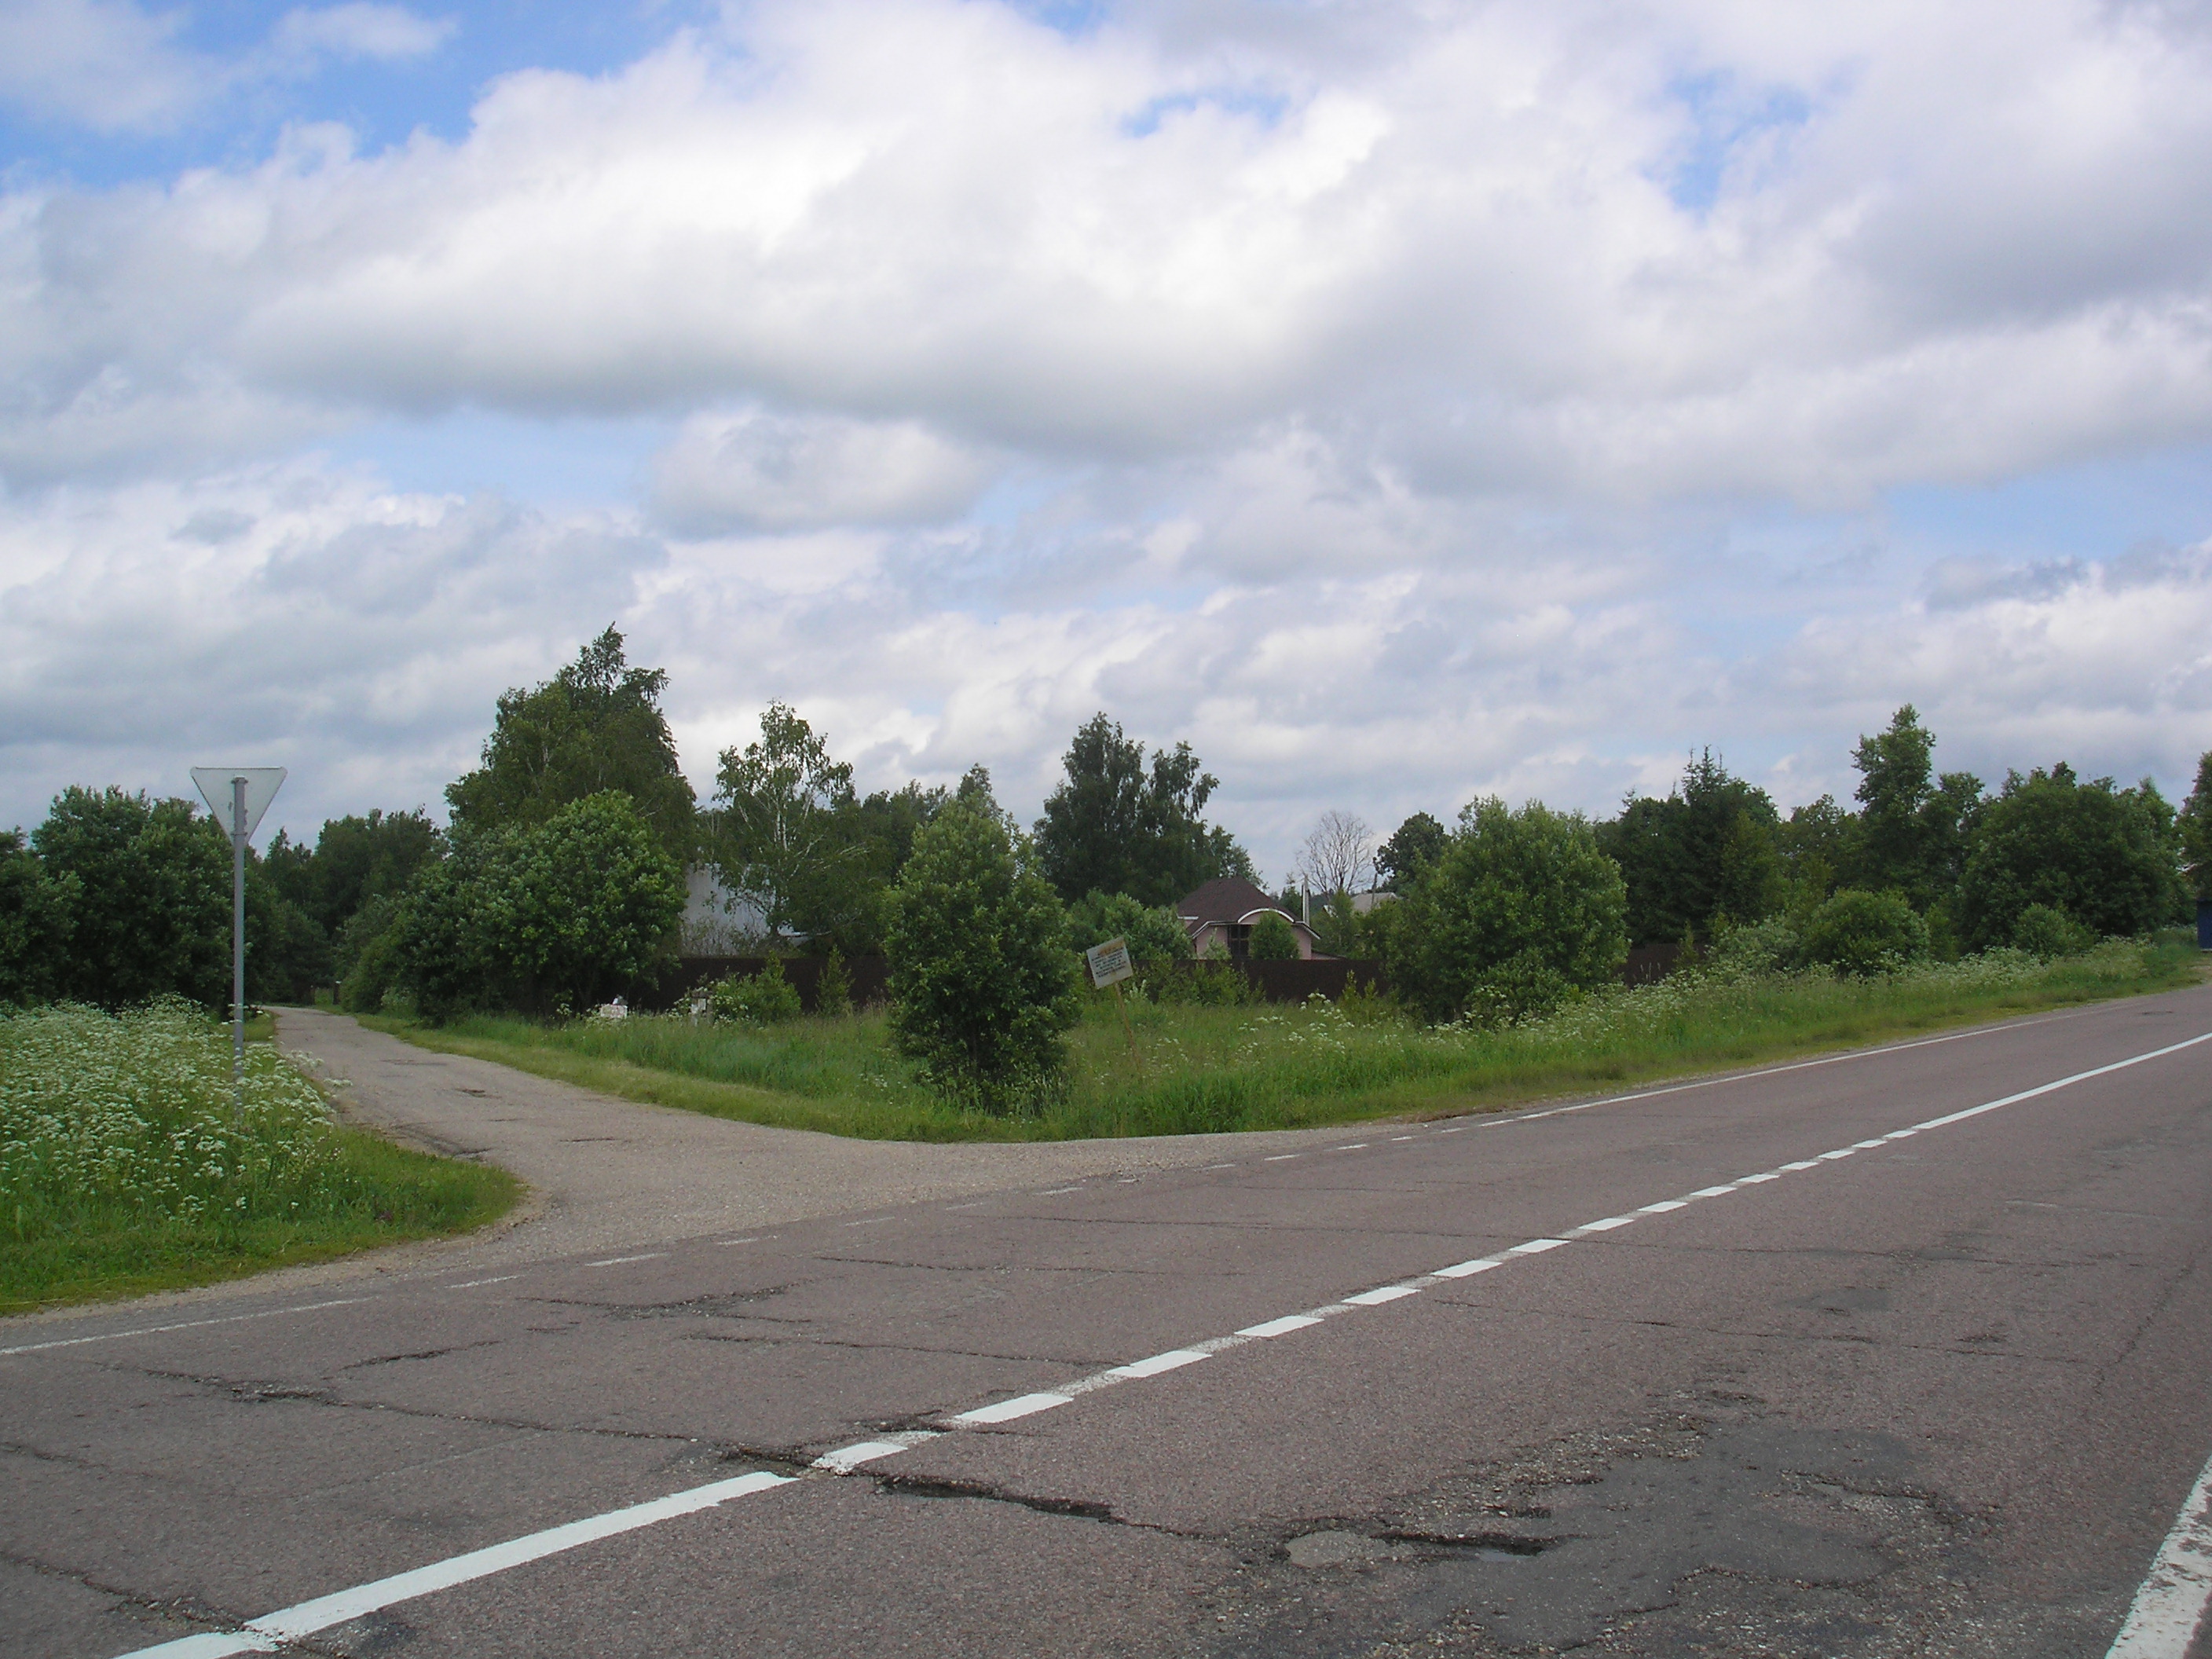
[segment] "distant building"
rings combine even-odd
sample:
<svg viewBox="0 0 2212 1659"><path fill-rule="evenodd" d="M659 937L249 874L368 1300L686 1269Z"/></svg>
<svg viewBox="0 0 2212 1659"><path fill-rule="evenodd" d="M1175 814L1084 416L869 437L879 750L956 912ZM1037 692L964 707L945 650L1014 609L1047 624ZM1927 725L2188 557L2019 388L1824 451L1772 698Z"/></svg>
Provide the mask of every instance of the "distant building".
<svg viewBox="0 0 2212 1659"><path fill-rule="evenodd" d="M1309 960L1317 956L1312 929L1298 918L1282 909L1276 901L1249 880L1231 877L1210 881L1184 897L1176 908L1191 941L1193 956L1206 957L1217 941L1225 947L1231 960L1247 960L1253 926L1266 914L1275 914L1290 924L1297 939L1299 957Z"/></svg>
<svg viewBox="0 0 2212 1659"><path fill-rule="evenodd" d="M747 898L727 892L712 866L693 865L686 870L686 903L680 924L680 949L687 956L747 955L757 949L767 933L766 917L760 907Z"/></svg>

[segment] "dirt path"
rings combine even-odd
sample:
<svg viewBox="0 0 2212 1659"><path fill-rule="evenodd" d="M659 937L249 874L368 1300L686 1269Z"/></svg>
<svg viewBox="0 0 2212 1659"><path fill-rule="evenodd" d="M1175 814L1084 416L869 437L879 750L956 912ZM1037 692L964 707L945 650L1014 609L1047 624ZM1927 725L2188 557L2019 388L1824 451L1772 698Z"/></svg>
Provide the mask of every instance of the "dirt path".
<svg viewBox="0 0 2212 1659"><path fill-rule="evenodd" d="M312 1061L348 1116L411 1145L500 1165L525 1179L534 1191L519 1221L492 1235L362 1259L376 1263L434 1249L439 1269L631 1249L720 1231L745 1231L812 1218L1108 1175L1203 1164L1342 1131L1146 1138L1102 1141L949 1146L857 1140L809 1132L763 1127L629 1102L474 1059L425 1050L329 1012L286 1009L277 1014L282 1047Z"/></svg>

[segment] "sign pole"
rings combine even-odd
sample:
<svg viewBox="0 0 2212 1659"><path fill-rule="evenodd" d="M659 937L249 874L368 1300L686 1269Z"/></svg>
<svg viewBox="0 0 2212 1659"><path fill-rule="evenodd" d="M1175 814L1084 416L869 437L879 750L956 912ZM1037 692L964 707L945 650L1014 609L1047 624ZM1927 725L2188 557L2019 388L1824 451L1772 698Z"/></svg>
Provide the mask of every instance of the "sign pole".
<svg viewBox="0 0 2212 1659"><path fill-rule="evenodd" d="M234 952L233 972L234 1054L234 1127L242 1124L243 1102L245 941L245 862L247 779L241 775L232 778L234 878Z"/></svg>

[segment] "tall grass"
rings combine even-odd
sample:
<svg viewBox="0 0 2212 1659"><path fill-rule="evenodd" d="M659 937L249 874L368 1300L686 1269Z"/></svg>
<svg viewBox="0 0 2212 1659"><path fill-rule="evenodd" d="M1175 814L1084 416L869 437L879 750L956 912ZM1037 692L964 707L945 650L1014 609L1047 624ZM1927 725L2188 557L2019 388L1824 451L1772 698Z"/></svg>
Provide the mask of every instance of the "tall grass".
<svg viewBox="0 0 2212 1659"><path fill-rule="evenodd" d="M2107 944L2084 956L2045 963L2010 951L1880 976L1680 975L1650 986L1597 994L1541 1019L1503 1026L1421 1027L1384 1010L1351 1011L1316 1000L1303 1006L1206 1007L1131 1001L1127 1029L1101 999L1071 1036L1072 1063L1066 1098L1035 1115L1004 1118L962 1110L933 1095L892 1050L881 1013L753 1029L664 1017L545 1025L480 1017L436 1030L406 1030L414 1039L636 1098L756 1121L870 1138L939 1140L1057 1139L1293 1127L1399 1114L1437 1115L1862 1043L1976 1019L2195 982L2197 952L2172 942Z"/></svg>
<svg viewBox="0 0 2212 1659"><path fill-rule="evenodd" d="M228 1034L190 1005L174 1000L122 1015L70 1006L0 1014L0 1312L48 1302L170 1286L477 1224L504 1211L519 1188L504 1173L425 1157L332 1124L319 1091L268 1043L248 1046L242 1109L235 1109Z"/></svg>

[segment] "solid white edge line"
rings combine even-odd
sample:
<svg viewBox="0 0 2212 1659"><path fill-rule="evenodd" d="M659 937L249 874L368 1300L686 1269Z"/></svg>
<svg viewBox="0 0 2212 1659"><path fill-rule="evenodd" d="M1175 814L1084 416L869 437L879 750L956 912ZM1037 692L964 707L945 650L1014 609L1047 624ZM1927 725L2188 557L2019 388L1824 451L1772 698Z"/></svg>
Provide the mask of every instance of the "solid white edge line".
<svg viewBox="0 0 2212 1659"><path fill-rule="evenodd" d="M0 1349L0 1357L33 1352L137 1336L160 1334L362 1304L374 1297L348 1297L237 1315L208 1318L13 1346Z"/></svg>
<svg viewBox="0 0 2212 1659"><path fill-rule="evenodd" d="M276 1642L304 1637L396 1604L560 1553L791 1482L792 1477L760 1471L559 1526L284 1608L250 1621L240 1632L209 1638L212 1632L132 1651L127 1659L216 1659L219 1654L274 1650Z"/></svg>
<svg viewBox="0 0 2212 1659"><path fill-rule="evenodd" d="M2103 1076L2181 1051L2212 1039L2212 1031L2151 1051L2076 1073L2018 1093L1911 1126L1914 1130L1929 1130L1944 1127L2099 1077Z"/></svg>
<svg viewBox="0 0 2212 1659"><path fill-rule="evenodd" d="M2184 1659L2203 1620L2212 1593L2212 1461L2208 1462L2191 1489L2137 1594L2106 1659Z"/></svg>

